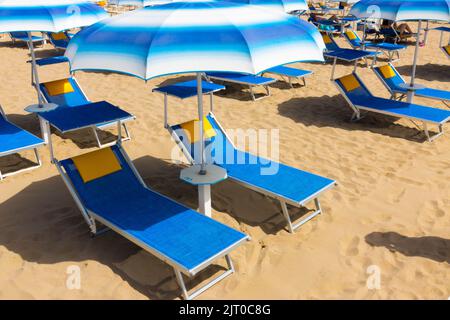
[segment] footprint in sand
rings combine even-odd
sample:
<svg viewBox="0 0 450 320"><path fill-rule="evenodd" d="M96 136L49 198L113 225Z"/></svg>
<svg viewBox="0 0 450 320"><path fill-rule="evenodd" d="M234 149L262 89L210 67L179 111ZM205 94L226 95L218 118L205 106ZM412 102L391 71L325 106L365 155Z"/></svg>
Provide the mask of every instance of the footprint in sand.
<svg viewBox="0 0 450 320"><path fill-rule="evenodd" d="M342 254L347 257L353 257L358 255L359 254L359 250L360 238L357 236L349 236L340 241L340 249Z"/></svg>

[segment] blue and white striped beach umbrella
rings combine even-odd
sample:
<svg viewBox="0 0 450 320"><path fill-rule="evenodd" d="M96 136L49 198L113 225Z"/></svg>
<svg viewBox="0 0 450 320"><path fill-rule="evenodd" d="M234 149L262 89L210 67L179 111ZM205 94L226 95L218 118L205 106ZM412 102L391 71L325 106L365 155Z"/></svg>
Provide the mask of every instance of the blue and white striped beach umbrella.
<svg viewBox="0 0 450 320"><path fill-rule="evenodd" d="M143 7L155 5L158 5L165 4L177 1L181 1L179 0L110 0L108 4L116 5Z"/></svg>
<svg viewBox="0 0 450 320"><path fill-rule="evenodd" d="M412 70L411 80L408 93L408 101L411 102L414 96L414 90L416 86L414 85L416 70L419 48L420 33L423 21L441 21L450 22L450 0L361 0L352 7L350 13L359 18L366 19L364 18L383 19L394 21L418 21L418 28L417 37Z"/></svg>
<svg viewBox="0 0 450 320"><path fill-rule="evenodd" d="M385 19L395 21L450 21L450 0L361 0L352 7L350 13L361 18L372 18Z"/></svg>
<svg viewBox="0 0 450 320"><path fill-rule="evenodd" d="M267 7L271 9L279 10L283 11L287 13L298 11L305 11L309 9L306 0L224 0L226 1L238 3L243 3Z"/></svg>
<svg viewBox="0 0 450 320"><path fill-rule="evenodd" d="M164 5L147 7L102 21L78 33L71 41L65 53L71 63L71 70L108 70L133 75L142 79L148 79L164 75L186 73L196 73L200 141L203 141L203 118L202 73L210 71L239 72L250 74L257 74L272 67L299 61L323 61L323 51L325 46L318 30L310 24L283 12L264 9L249 5L215 1L175 2ZM208 187L199 186L200 209L206 214L210 211ZM200 143L201 164L196 177L206 177L210 171L204 161L204 145ZM213 172L219 169L214 167Z"/></svg>
<svg viewBox="0 0 450 320"><path fill-rule="evenodd" d="M58 32L72 28L88 26L109 16L104 9L93 3L87 1L75 0L0 0L0 32L30 31L49 32Z"/></svg>
<svg viewBox="0 0 450 320"><path fill-rule="evenodd" d="M31 32L35 31L44 32L58 32L73 28L88 26L110 16L106 12L106 11L97 5L86 0L0 0L0 33L11 32L27 32L30 40L28 44L29 46L32 59L33 75L39 102L37 106L30 106L29 110L43 109L43 101L38 89L39 83L39 79L36 66Z"/></svg>
<svg viewBox="0 0 450 320"><path fill-rule="evenodd" d="M320 34L314 26L299 19L280 12L261 9L255 6L215 1L204 1L200 2L176 2L160 6L147 7L104 20L79 32L71 41L66 51L66 56L70 59L72 70L105 70L119 72L136 76L145 80L163 75L196 72L219 71L241 72L251 74L256 74L275 66L300 61L323 61L324 44Z"/></svg>

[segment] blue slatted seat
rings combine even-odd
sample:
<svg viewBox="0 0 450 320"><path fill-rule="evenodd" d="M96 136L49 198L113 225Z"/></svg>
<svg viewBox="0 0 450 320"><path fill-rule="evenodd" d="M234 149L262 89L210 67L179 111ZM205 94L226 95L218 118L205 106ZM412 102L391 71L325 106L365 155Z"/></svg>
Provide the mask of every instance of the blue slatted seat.
<svg viewBox="0 0 450 320"><path fill-rule="evenodd" d="M110 149L120 166L119 170L85 182L73 158L57 162L59 170L77 202L79 202L87 214L87 220L90 224L91 231L96 232L95 220L99 221L152 254L163 260L174 268L180 285L186 298L192 298L204 291L204 287L191 294L187 293L181 273L193 276L210 265L217 259L226 257L229 264L229 270L212 281L212 285L234 271L229 256L229 252L250 238L246 235L222 224L168 198L146 187L123 149L119 146L114 146ZM93 163L94 168L103 165L102 163Z"/></svg>
<svg viewBox="0 0 450 320"><path fill-rule="evenodd" d="M391 94L393 98L397 98L397 94L400 94L399 100L403 99L407 93L407 89L403 87L406 83L402 76L398 72L392 64L388 64L388 65L372 68L378 77L382 82ZM450 91L436 89L430 88L424 87L426 88L419 89L415 91L415 95L421 97L433 99L442 101L448 106L447 102L450 102Z"/></svg>
<svg viewBox="0 0 450 320"><path fill-rule="evenodd" d="M6 116L2 112L0 109L0 156L4 156L17 153L26 150L34 150L35 155L37 164L31 167L6 173L2 173L0 169L0 180L2 180L6 177L26 170L30 170L39 167L41 163L37 150L37 148L43 145L44 141L7 120Z"/></svg>
<svg viewBox="0 0 450 320"><path fill-rule="evenodd" d="M215 133L213 137L205 141L207 153L206 158L209 163L213 163L226 169L229 178L247 187L279 200L290 232L294 232L294 230L322 212L318 199L322 192L334 186L336 182L330 179L304 171L236 149L225 133L212 113L205 118L211 125ZM193 163L198 163L200 158L198 142L191 144L190 139L184 129L182 124L170 126L170 131L184 147L186 157ZM299 207L303 206L312 200L316 201L316 210L293 225L285 203Z"/></svg>
<svg viewBox="0 0 450 320"><path fill-rule="evenodd" d="M249 87L251 96L254 101L258 100L255 96L253 92L253 87L258 86L263 86L266 90L266 96L270 96L270 91L268 86L276 81L276 79L254 75L232 72L209 72L205 74L207 78L213 80L217 80L225 82L234 83L247 86Z"/></svg>
<svg viewBox="0 0 450 320"><path fill-rule="evenodd" d="M335 80L334 82L339 90L343 95L352 108L354 112L352 119L357 120L361 118L361 110L379 113L402 118L406 118L413 121L421 121L424 125L424 131L429 141L431 141L443 134L443 125L450 120L450 111L409 103L392 100L373 96L358 76L353 73ZM439 133L431 137L427 127L427 123L438 125Z"/></svg>

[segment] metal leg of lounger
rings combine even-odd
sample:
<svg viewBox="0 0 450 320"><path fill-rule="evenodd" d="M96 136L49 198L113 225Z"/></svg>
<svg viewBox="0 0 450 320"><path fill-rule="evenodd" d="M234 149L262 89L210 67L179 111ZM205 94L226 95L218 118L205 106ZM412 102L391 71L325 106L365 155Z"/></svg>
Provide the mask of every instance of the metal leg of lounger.
<svg viewBox="0 0 450 320"><path fill-rule="evenodd" d="M250 94L252 98L253 101L257 101L256 100L253 90L253 86L249 85Z"/></svg>
<svg viewBox="0 0 450 320"><path fill-rule="evenodd" d="M102 146L102 145L99 138L97 131L97 128L96 127L92 127L92 131L96 140L97 145L100 149Z"/></svg>
<svg viewBox="0 0 450 320"><path fill-rule="evenodd" d="M169 128L168 119L168 98L167 93L164 93L164 126L166 129Z"/></svg>
<svg viewBox="0 0 450 320"><path fill-rule="evenodd" d="M427 125L428 124L424 122L423 125L424 131L427 138L428 142L432 142L437 138L444 134L443 126L441 123L438 127L438 133L432 136L430 134Z"/></svg>
<svg viewBox="0 0 450 320"><path fill-rule="evenodd" d="M337 60L337 57L334 57L333 62L331 77L330 81L331 79L333 82L334 78L335 72ZM356 61L355 64L356 66Z"/></svg>
<svg viewBox="0 0 450 320"><path fill-rule="evenodd" d="M7 173L3 174L0 170L0 181L4 180L6 177L18 174L24 172L33 170L40 167L42 164L37 148L33 148L34 153L35 155L36 165L22 169Z"/></svg>
<svg viewBox="0 0 450 320"><path fill-rule="evenodd" d="M213 93L208 94L210 95L210 112L213 112Z"/></svg>
<svg viewBox="0 0 450 320"><path fill-rule="evenodd" d="M294 233L294 231L304 224L309 221L322 212L319 200L318 201L318 198L314 199L316 210L313 212L309 214L304 218L295 223L292 223L291 217L290 217L286 203L284 201L280 201L283 213L284 216L287 222L287 225L290 233Z"/></svg>
<svg viewBox="0 0 450 320"><path fill-rule="evenodd" d="M225 257L228 267L226 271L213 279L205 285L189 294L184 281L182 273L179 270L175 269L174 270L177 282L181 289L184 300L192 300L205 291L228 276L234 273L234 267L230 256L226 255Z"/></svg>

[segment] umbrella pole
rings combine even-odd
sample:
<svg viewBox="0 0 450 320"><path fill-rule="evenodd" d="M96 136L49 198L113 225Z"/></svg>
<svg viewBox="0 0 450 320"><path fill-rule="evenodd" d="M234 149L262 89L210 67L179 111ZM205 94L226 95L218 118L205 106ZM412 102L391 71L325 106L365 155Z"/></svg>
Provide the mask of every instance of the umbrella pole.
<svg viewBox="0 0 450 320"><path fill-rule="evenodd" d="M199 174L201 175L205 175L206 173L204 151L204 135L203 114L203 101L202 80L202 75L199 71L197 74L197 88L198 108L199 124L200 144L200 148L201 164Z"/></svg>
<svg viewBox="0 0 450 320"><path fill-rule="evenodd" d="M32 38L32 33L28 31L29 47L31 57L32 69L32 76L34 81L34 85L38 98L38 108L42 108L44 103L43 98L40 93L39 90L40 81L37 69L36 60ZM39 118L41 133L43 139L45 143L49 145L51 158L53 162L53 151L52 146L50 142L50 129L48 123L40 117Z"/></svg>
<svg viewBox="0 0 450 320"><path fill-rule="evenodd" d="M414 55L412 71L410 84L411 90L408 90L407 97L407 102L412 103L414 95L414 90L413 90L415 82L416 69L418 56L419 52L419 46L420 34L422 23L420 19L418 23L418 28L416 42L415 50Z"/></svg>
<svg viewBox="0 0 450 320"><path fill-rule="evenodd" d="M35 53L34 50L34 46L33 44L31 32L28 32L29 46L30 53L32 61L31 60L32 65L32 69L34 84L38 97L38 102L40 107L43 103L43 100L41 95L39 91L39 88L40 82L37 70Z"/></svg>

